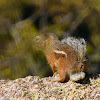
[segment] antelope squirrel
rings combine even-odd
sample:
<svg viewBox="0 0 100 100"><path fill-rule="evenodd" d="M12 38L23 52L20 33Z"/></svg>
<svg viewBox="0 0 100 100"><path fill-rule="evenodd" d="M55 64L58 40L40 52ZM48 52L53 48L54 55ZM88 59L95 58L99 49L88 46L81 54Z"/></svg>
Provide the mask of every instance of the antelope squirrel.
<svg viewBox="0 0 100 100"><path fill-rule="evenodd" d="M86 58L86 43L84 39L83 38L77 39L73 37L71 37L65 38L60 41L54 33L49 33L45 34L42 34L38 36L36 36L35 41L37 43L43 47L43 50L47 59L48 63L49 62L52 69L53 73L58 73L59 77L55 79L55 81L62 82L65 80L66 75L68 75L70 79L70 80L75 81L77 81L85 78L85 73L88 69L89 67L88 62Z"/></svg>

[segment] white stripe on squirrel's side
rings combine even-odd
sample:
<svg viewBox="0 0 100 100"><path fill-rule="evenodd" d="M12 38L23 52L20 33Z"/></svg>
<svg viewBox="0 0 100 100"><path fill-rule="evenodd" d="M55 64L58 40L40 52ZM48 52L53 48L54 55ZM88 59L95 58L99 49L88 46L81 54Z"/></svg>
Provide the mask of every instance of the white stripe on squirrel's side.
<svg viewBox="0 0 100 100"><path fill-rule="evenodd" d="M63 51L55 50L53 51L58 54L62 54L66 56L67 58L67 54Z"/></svg>

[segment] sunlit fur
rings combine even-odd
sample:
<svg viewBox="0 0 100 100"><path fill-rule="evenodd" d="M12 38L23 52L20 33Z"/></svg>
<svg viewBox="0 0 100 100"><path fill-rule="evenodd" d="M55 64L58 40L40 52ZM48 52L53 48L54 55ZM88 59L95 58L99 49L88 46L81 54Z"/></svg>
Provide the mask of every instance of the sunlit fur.
<svg viewBox="0 0 100 100"><path fill-rule="evenodd" d="M70 79L74 81L76 81L84 78L85 77L85 73L88 69L89 67L88 62L85 56L86 56L86 44L84 39L77 39L72 37L72 38L63 39L62 41L59 40L54 33L46 33L48 34L43 34L39 36L36 37L35 40L38 44L44 47L44 49L43 50L46 56L48 62L49 62L52 69L53 73L57 73L59 74L59 78L55 79L55 81L62 82L65 80L66 75L69 75ZM82 42L83 40L83 44Z"/></svg>

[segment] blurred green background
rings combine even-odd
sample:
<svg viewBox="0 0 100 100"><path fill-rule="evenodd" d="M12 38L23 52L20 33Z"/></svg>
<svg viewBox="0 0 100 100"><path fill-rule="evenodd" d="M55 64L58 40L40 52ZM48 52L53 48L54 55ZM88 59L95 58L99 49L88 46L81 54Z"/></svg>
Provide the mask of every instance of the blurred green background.
<svg viewBox="0 0 100 100"><path fill-rule="evenodd" d="M0 0L0 79L15 79L21 77L25 77L29 75L38 75L41 77L52 75L52 72L49 66L43 53L39 48L33 41L34 37L42 33L51 32L53 32L61 39L68 36L83 37L87 42L87 53L90 60L91 66L91 72L96 73L100 73L100 0Z"/></svg>

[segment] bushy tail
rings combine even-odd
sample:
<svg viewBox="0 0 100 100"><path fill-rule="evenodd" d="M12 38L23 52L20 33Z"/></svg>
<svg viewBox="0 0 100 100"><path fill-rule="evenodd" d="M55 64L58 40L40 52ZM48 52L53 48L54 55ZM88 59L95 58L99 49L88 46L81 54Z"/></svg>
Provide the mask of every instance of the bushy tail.
<svg viewBox="0 0 100 100"><path fill-rule="evenodd" d="M61 42L68 44L70 46L75 49L76 53L77 51L79 55L79 59L81 59L81 61L86 54L86 42L83 38L77 39L74 37L67 37L69 38L64 38Z"/></svg>

